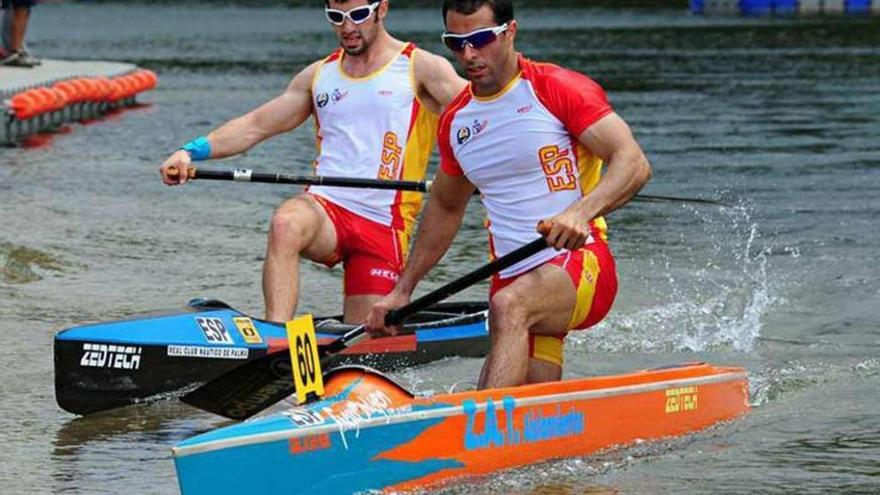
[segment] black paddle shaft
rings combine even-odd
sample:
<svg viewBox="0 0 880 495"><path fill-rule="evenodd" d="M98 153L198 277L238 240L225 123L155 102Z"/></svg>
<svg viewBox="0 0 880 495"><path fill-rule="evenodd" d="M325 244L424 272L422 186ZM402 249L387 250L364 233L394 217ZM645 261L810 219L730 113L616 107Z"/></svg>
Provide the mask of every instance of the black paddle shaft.
<svg viewBox="0 0 880 495"><path fill-rule="evenodd" d="M429 192L431 185L431 181L413 181L368 179L344 177L266 173L254 172L249 169L223 170L189 167L190 178L209 180L282 184L306 185L376 189L387 190L401 190L421 192ZM638 194L632 198L633 201L650 202L662 202L693 203L722 206L728 206L724 203L714 199L690 198L669 196ZM478 195L479 191L475 189L474 194Z"/></svg>
<svg viewBox="0 0 880 495"><path fill-rule="evenodd" d="M347 187L393 190L404 190L422 192L427 192L429 186L426 182L391 180L365 179L343 177L295 175L291 174L253 172L247 169L229 170L223 170L201 169L190 169L195 172L194 177L199 180L212 180L244 182L324 186Z"/></svg>

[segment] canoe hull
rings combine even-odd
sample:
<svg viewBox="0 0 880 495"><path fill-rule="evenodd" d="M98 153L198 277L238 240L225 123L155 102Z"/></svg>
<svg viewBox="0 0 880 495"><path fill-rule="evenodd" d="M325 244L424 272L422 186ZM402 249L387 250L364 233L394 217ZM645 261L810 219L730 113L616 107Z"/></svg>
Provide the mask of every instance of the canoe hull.
<svg viewBox="0 0 880 495"><path fill-rule="evenodd" d="M174 395L215 378L245 363L287 346L286 334L283 326L251 318L225 305L192 305L187 311L81 326L62 331L55 336L54 347L56 400L63 409L76 414L88 414L155 398ZM365 342L334 359L333 365L345 363L365 364L384 370L426 363L449 356L480 357L488 351L488 341L485 314L478 303L440 306L441 311L410 326L404 335ZM318 327L317 336L322 343L332 341L346 326L330 324Z"/></svg>
<svg viewBox="0 0 880 495"><path fill-rule="evenodd" d="M436 486L461 477L479 475L551 459L587 455L612 446L687 434L743 414L749 410L747 377L742 369L697 364L665 369L512 388L415 398L380 374L367 370L346 368L327 375L327 396L324 400L283 413L221 429L188 439L173 449L181 491L185 494L283 491L287 493L350 493L365 490L402 490Z"/></svg>

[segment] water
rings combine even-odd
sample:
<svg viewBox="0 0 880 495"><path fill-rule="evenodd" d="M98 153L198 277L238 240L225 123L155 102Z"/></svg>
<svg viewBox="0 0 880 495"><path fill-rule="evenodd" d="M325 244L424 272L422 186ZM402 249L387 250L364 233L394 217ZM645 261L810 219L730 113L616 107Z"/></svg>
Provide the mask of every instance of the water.
<svg viewBox="0 0 880 495"><path fill-rule="evenodd" d="M610 216L612 244L619 261L621 292L611 316L594 331L572 335L567 347L567 376L614 373L695 359L747 367L754 411L743 420L686 438L521 469L472 484L459 484L440 493L572 494L577 493L870 493L880 491L880 416L875 411L880 382L876 309L880 303L877 220L880 209L880 23L861 19L766 20L697 18L678 11L623 13L599 10L522 12L518 47L531 57L556 61L592 75L608 89L614 106L630 123L656 169L647 193L724 199L728 208L638 202ZM41 56L114 60L138 63L160 73L160 89L142 98L146 106L0 152L0 441L0 485L5 493L167 493L177 490L169 446L223 422L172 401L130 407L87 418L76 418L58 409L54 401L51 345L54 332L68 326L181 305L191 297L210 294L251 313L261 313L260 272L270 211L294 190L266 185L199 183L175 190L160 185L156 167L176 146L276 95L299 68L333 49L334 40L318 11L214 6L47 4L35 9L30 32L31 49ZM224 165L304 173L314 150L309 125ZM486 256L481 207L474 202L450 254L422 286L427 290L477 266ZM340 307L341 272L305 264L301 307L325 314ZM397 375L418 390L441 389L476 376L480 360L453 359ZM388 24L394 33L439 53L440 17L435 11L395 11ZM485 297L485 284L460 297Z"/></svg>

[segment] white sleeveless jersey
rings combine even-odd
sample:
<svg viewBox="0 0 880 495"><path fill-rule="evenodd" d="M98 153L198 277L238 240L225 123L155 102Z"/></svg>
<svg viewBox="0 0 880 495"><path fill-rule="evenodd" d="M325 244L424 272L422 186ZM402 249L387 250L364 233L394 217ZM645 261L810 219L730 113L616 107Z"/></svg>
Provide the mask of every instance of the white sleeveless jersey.
<svg viewBox="0 0 880 495"><path fill-rule="evenodd" d="M441 170L453 176L465 175L480 191L487 210L491 257L502 256L537 238L536 225L540 220L559 214L595 187L601 176L602 162L576 139L587 127L613 112L604 92L594 81L583 75L551 64L535 63L520 56L520 74L498 94L485 98L474 96L469 86L451 103L441 117L439 135ZM503 279L525 272L555 257L559 253L549 248L499 273ZM586 243L605 238L606 227L604 219L600 217L591 222L591 235Z"/></svg>
<svg viewBox="0 0 880 495"><path fill-rule="evenodd" d="M417 98L413 75L414 44L408 43L385 67L368 76L355 78L345 74L342 65L344 54L342 48L325 58L317 69L312 83L313 113L315 118L318 155L314 163L316 175L357 178L422 181L424 177L436 134L438 116L426 110ZM416 192L313 186L308 191L325 198L359 215L406 233L410 233L421 206L422 194Z"/></svg>

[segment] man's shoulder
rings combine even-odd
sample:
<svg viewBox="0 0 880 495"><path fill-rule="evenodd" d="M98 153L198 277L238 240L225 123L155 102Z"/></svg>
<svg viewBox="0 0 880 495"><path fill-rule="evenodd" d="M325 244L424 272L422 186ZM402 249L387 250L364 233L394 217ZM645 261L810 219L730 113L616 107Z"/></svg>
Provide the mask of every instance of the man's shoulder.
<svg viewBox="0 0 880 495"><path fill-rule="evenodd" d="M565 88L572 84L586 84L599 86L597 82L587 75L578 71L550 62L535 61L520 55L520 68L524 77L534 83Z"/></svg>
<svg viewBox="0 0 880 495"><path fill-rule="evenodd" d="M445 72L451 65L448 60L441 56L427 50L417 47L413 44L409 45L413 47L410 55L414 60L416 71L422 73L428 76L439 73Z"/></svg>
<svg viewBox="0 0 880 495"><path fill-rule="evenodd" d="M441 114L441 122L446 118L450 118L467 105L472 99L472 94L470 89L470 85L466 85L449 103Z"/></svg>
<svg viewBox="0 0 880 495"><path fill-rule="evenodd" d="M337 48L328 54L323 57L319 59L314 61L312 65L318 66L322 64L332 62L341 59L342 55L345 51L341 48Z"/></svg>

